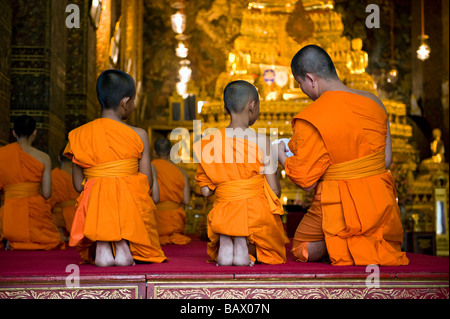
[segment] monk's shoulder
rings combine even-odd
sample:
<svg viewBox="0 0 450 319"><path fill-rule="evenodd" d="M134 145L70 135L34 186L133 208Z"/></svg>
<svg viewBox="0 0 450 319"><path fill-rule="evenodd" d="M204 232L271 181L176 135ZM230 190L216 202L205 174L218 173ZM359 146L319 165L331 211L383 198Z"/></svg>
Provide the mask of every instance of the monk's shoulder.
<svg viewBox="0 0 450 319"><path fill-rule="evenodd" d="M370 99L376 103L386 111L386 109L384 105L380 99L374 94L373 93L361 90L353 90L355 91L354 93L365 97Z"/></svg>
<svg viewBox="0 0 450 319"><path fill-rule="evenodd" d="M29 152L29 154L35 158L47 167L51 167L51 160L48 154L37 149L33 147L32 147Z"/></svg>
<svg viewBox="0 0 450 319"><path fill-rule="evenodd" d="M147 142L148 144L149 137L148 139L148 134L145 130L141 128L128 125L127 126L135 132L141 139L144 143Z"/></svg>

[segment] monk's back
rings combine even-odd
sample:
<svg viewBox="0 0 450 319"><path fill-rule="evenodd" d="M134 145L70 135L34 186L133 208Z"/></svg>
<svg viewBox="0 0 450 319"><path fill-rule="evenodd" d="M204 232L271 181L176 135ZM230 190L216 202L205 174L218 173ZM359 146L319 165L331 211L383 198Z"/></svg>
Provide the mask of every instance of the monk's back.
<svg viewBox="0 0 450 319"><path fill-rule="evenodd" d="M250 140L226 135L225 128L214 133L218 138L210 143L213 144L214 160L210 164L203 167L213 183L217 185L226 182L245 179L261 174L261 170L263 166L262 161L262 153L257 144ZM209 159L209 148L204 146L210 141L202 141L203 157Z"/></svg>
<svg viewBox="0 0 450 319"><path fill-rule="evenodd" d="M181 203L183 199L183 190L185 186L185 182L184 175L176 165L169 162L163 159L155 159L152 163L155 167L157 171L157 178L160 191L160 202L171 201L177 203Z"/></svg>
<svg viewBox="0 0 450 319"><path fill-rule="evenodd" d="M341 91L327 91L309 107L299 114L299 117L305 119L313 124L319 131L326 145L328 151L334 163L339 163L348 161L384 150L386 145L387 123L387 115L384 109L376 102L368 97L353 93Z"/></svg>
<svg viewBox="0 0 450 319"><path fill-rule="evenodd" d="M143 144L138 134L131 128L124 124L114 120L106 118L100 118L84 125L71 132L69 136L72 148L77 147L74 150L76 161L88 166L93 166L104 163L132 158L140 158L143 148Z"/></svg>
<svg viewBox="0 0 450 319"><path fill-rule="evenodd" d="M0 148L0 166L0 187L2 186L19 183L32 182L38 183L42 181L42 174L45 166L33 156L23 151L20 145L16 142Z"/></svg>

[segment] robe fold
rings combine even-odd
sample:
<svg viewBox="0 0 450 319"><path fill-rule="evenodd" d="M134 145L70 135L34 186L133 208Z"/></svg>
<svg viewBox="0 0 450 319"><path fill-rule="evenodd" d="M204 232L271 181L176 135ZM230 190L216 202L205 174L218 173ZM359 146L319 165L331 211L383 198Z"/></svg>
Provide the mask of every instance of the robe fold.
<svg viewBox="0 0 450 319"><path fill-rule="evenodd" d="M80 194L73 188L72 175L65 171L59 168L52 169L52 196L48 201L52 208L53 217L57 226L64 228L70 233L76 209L76 200Z"/></svg>
<svg viewBox="0 0 450 319"><path fill-rule="evenodd" d="M225 136L225 128L210 135L210 140L204 139L194 144L194 153L200 161L195 178L200 187L206 186L215 191L216 200L207 218L207 228L210 241L207 247L207 252L211 262L216 262L220 241L220 235L247 237L250 243L255 245L257 261L266 264L280 264L286 262L285 239L284 230L280 216L284 213L280 201L270 188L262 172L264 166L263 154L257 144L242 138L231 137ZM250 256L251 260L255 260L255 256Z"/></svg>
<svg viewBox="0 0 450 319"><path fill-rule="evenodd" d="M174 244L181 245L185 245L191 242L191 239L185 235L186 217L186 213L181 204L183 200L183 191L185 187L185 182L184 175L176 165L162 159L156 159L151 162L156 167L160 196L160 202L156 205L157 209L156 215L157 227L161 245Z"/></svg>
<svg viewBox="0 0 450 319"><path fill-rule="evenodd" d="M9 241L10 248L14 250L47 250L65 248L60 234L52 218L50 205L46 201L41 195L40 191L44 166L40 161L22 150L21 146L17 143L13 143L0 148L0 189L3 189L5 198L4 206L0 207L0 216L3 220L3 238Z"/></svg>
<svg viewBox="0 0 450 319"><path fill-rule="evenodd" d="M69 141L64 152L65 156L71 158L73 162L83 168L85 179L84 189L78 199L77 208L73 222L69 246L76 246L84 262L95 262L88 248L96 241L115 242L123 239L129 242L131 255L136 260L161 263L167 259L161 249L159 238L156 228L155 212L156 207L149 194L149 185L147 177L139 172L139 161L144 147L141 139L135 131L126 125L117 121L105 118L101 118L88 123L74 130L69 133Z"/></svg>
<svg viewBox="0 0 450 319"><path fill-rule="evenodd" d="M294 183L303 187L308 187L318 182L310 209L299 225L294 238L293 253L300 261L307 261L307 242L325 240L329 256L333 265L364 265L375 264L385 266L405 265L409 263L405 253L401 251L403 233L399 208L396 202L396 192L392 175L385 167L385 154L387 127L387 115L381 106L369 98L356 94L339 91L329 91L293 118L293 136L289 144L294 156L287 159L285 163L286 173Z"/></svg>

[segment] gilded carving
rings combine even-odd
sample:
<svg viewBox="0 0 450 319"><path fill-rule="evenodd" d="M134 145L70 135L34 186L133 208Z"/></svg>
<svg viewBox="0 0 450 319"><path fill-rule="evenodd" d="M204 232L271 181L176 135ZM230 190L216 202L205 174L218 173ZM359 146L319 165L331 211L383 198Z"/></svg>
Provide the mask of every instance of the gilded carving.
<svg viewBox="0 0 450 319"><path fill-rule="evenodd" d="M31 288L27 289L19 288L10 288L0 289L0 299L132 299L137 298L137 288L132 287L130 288L91 288L79 289L57 288Z"/></svg>

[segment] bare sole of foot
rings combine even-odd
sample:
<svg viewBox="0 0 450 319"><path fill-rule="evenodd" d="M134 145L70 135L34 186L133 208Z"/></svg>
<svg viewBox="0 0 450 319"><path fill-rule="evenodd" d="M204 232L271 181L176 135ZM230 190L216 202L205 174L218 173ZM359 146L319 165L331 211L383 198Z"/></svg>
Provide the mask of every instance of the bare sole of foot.
<svg viewBox="0 0 450 319"><path fill-rule="evenodd" d="M245 237L235 237L234 242L233 261L233 265L236 266L253 266L254 264L250 258L249 255L249 251L247 243L247 238Z"/></svg>
<svg viewBox="0 0 450 319"><path fill-rule="evenodd" d="M108 267L115 266L115 261L113 256L110 242L104 242L98 241L100 242L96 242L95 264L95 266L102 267Z"/></svg>
<svg viewBox="0 0 450 319"><path fill-rule="evenodd" d="M114 242L115 248L115 257L114 262L116 266L134 266L135 264L134 260L131 254L127 241L123 240L122 240L118 242Z"/></svg>
<svg viewBox="0 0 450 319"><path fill-rule="evenodd" d="M219 266L232 266L233 264L233 241L231 237L224 235L220 235L220 240L219 251L216 265Z"/></svg>

